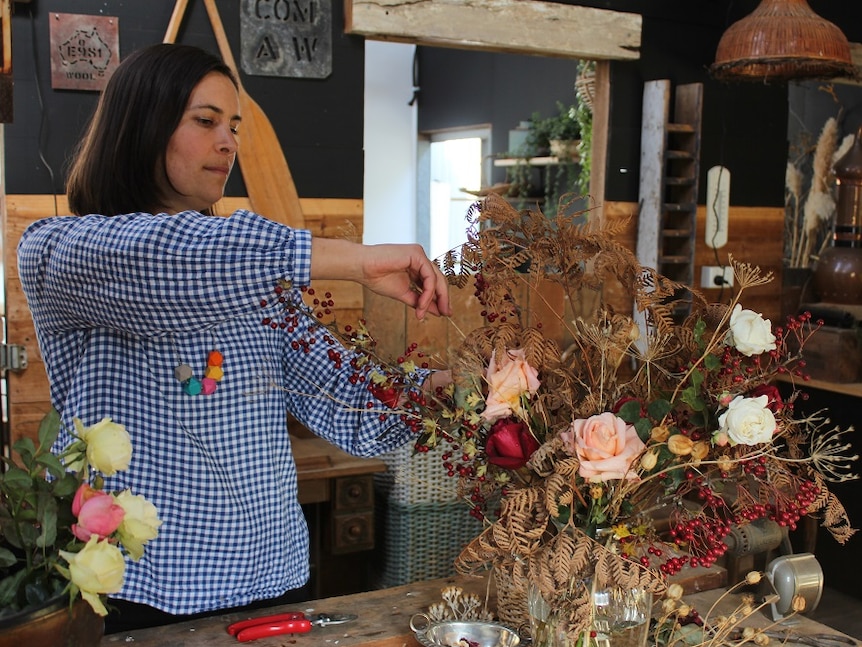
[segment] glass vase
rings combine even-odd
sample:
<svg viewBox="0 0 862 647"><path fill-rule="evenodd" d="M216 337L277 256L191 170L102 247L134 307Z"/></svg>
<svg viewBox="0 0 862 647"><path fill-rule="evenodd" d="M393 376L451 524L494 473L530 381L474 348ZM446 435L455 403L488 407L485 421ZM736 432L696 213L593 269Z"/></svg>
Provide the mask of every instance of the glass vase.
<svg viewBox="0 0 862 647"><path fill-rule="evenodd" d="M653 598L652 593L643 588L624 589L619 587L593 588L591 593L592 603L591 647L644 647L648 639ZM564 610L552 608L542 596L538 587L530 585L527 599L532 643L533 647L576 647L580 636L567 633Z"/></svg>
<svg viewBox="0 0 862 647"><path fill-rule="evenodd" d="M596 634L594 639L598 647L606 646L617 647L645 647L648 638L653 598L652 593L644 588L622 588L613 586L604 588L593 588L592 595L593 629Z"/></svg>
<svg viewBox="0 0 862 647"><path fill-rule="evenodd" d="M576 599L589 601L589 617L586 626L590 633L589 647L645 647L648 640L653 600L652 592L646 587L623 587L611 584L601 584L596 574L596 563L591 563L584 568L583 572L575 574L570 581L570 591ZM530 582L527 587L526 604L529 617L532 642L536 647L576 647L581 641L581 634L568 626L567 620L575 609L566 609L564 605L554 605L545 600L537 584ZM613 533L607 528L598 528L588 534L608 551L613 540Z"/></svg>

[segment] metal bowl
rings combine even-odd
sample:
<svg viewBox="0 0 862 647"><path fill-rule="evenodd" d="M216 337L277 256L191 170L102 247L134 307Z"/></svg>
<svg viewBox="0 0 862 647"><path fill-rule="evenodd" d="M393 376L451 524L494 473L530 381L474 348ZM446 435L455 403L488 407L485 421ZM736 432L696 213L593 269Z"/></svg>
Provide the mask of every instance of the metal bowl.
<svg viewBox="0 0 862 647"><path fill-rule="evenodd" d="M469 621L450 621L428 622L422 625L414 621L415 617L411 621L411 626L419 643L425 647L516 647L520 642L520 637L514 630L504 625L491 622ZM427 616L419 614L427 621Z"/></svg>

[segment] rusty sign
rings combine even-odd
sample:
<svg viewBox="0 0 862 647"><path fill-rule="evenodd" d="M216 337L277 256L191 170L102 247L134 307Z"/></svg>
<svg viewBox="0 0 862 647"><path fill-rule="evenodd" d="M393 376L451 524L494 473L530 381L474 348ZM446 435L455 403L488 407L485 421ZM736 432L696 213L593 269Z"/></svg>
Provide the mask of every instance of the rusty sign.
<svg viewBox="0 0 862 647"><path fill-rule="evenodd" d="M52 89L102 90L107 80L119 63L118 17L55 13L49 15L50 29L51 65Z"/></svg>
<svg viewBox="0 0 862 647"><path fill-rule="evenodd" d="M252 75L309 78L327 78L332 72L332 0L241 0L241 61L243 72Z"/></svg>

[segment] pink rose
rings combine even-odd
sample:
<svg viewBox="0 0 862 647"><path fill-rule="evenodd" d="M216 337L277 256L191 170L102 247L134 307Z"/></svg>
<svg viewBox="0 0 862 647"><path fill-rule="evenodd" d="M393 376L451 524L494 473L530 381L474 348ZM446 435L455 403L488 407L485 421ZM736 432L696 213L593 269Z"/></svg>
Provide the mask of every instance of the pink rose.
<svg viewBox="0 0 862 647"><path fill-rule="evenodd" d="M645 448L634 427L610 412L606 412L586 419L575 419L569 430L560 435L567 452L580 460L579 475L586 479L597 479L603 481L618 479L636 479L638 475L629 469L633 461Z"/></svg>
<svg viewBox="0 0 862 647"><path fill-rule="evenodd" d="M498 365L496 359L496 353L492 354L487 372L488 394L485 402L486 406L481 414L482 418L489 422L494 422L501 418L520 413L522 409L520 401L523 394L534 394L539 388L538 372L527 363L523 349L509 350Z"/></svg>
<svg viewBox="0 0 862 647"><path fill-rule="evenodd" d="M513 419L503 419L497 421L491 428L486 441L486 452L489 463L511 470L515 470L524 466L529 458L538 449L539 444L524 422Z"/></svg>
<svg viewBox="0 0 862 647"><path fill-rule="evenodd" d="M77 523L71 526L72 533L79 539L86 542L94 535L101 539L108 537L117 529L123 520L125 512L123 508L117 504L111 495L93 488L86 484L82 484L77 491L73 500L72 511L77 517Z"/></svg>

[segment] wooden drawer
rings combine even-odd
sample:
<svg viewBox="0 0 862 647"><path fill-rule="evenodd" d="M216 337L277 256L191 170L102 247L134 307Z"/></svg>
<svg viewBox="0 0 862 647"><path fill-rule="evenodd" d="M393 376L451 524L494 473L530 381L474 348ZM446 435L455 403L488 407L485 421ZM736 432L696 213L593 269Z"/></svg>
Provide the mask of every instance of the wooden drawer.
<svg viewBox="0 0 862 647"><path fill-rule="evenodd" d="M333 515L332 522L332 539L330 548L331 554L343 554L374 549L374 511L363 512L339 514Z"/></svg>
<svg viewBox="0 0 862 647"><path fill-rule="evenodd" d="M337 514L341 512L347 512L359 510L373 510L374 498L373 475L362 475L335 478L333 489L333 511Z"/></svg>
<svg viewBox="0 0 862 647"><path fill-rule="evenodd" d="M332 554L343 554L374 549L374 497L373 476L369 474L335 478L333 485L331 512L329 549Z"/></svg>

